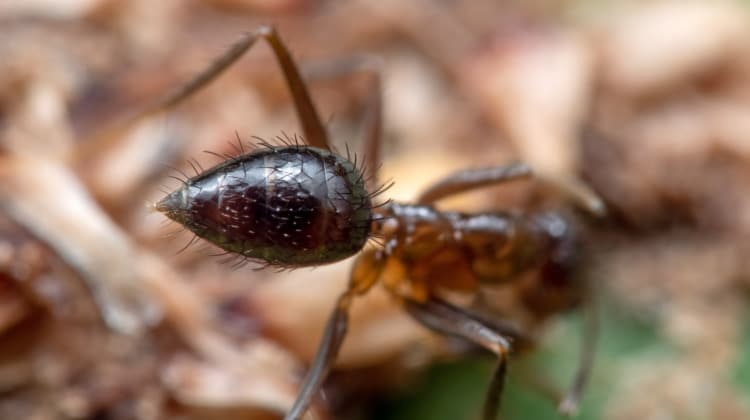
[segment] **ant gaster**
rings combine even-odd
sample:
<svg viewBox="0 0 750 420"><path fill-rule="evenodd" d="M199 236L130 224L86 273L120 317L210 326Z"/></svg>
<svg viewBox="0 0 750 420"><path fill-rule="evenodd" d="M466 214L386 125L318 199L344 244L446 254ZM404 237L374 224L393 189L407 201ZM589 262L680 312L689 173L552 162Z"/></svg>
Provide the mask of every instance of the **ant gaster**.
<svg viewBox="0 0 750 420"><path fill-rule="evenodd" d="M578 300L571 277L576 258L577 239L572 224L560 213L547 211L531 214L496 212L469 214L441 211L432 206L437 200L466 191L532 176L530 168L522 163L461 171L437 182L421 194L415 204L386 203L374 206L373 197L383 190L375 188L381 125L380 81L377 62L365 59L345 61L336 72L368 71L374 90L368 105L365 145L366 162L362 168L331 150L328 137L294 61L274 28L266 26L246 35L196 77L141 116L150 115L171 108L205 86L248 51L258 39L265 39L270 45L289 86L306 144L297 141L278 146L263 143L263 147L230 159L185 181L183 186L157 203L155 208L203 238L229 252L273 266L289 268L331 263L357 254L347 288L338 297L327 323L316 355L286 420L298 420L304 415L334 363L346 335L349 310L355 298L368 292L377 283L381 283L416 321L437 332L461 337L493 352L498 360L487 392L482 419L493 420L497 416L512 340L523 336L506 325L449 302L442 292L478 293L481 287L525 281L518 295L525 309L542 317L566 309ZM584 335L584 346L576 377L559 406L560 412L575 412L592 363L594 332ZM378 236L380 246L365 247L368 238ZM374 174L366 178L364 167ZM528 282L529 274L537 280Z"/></svg>

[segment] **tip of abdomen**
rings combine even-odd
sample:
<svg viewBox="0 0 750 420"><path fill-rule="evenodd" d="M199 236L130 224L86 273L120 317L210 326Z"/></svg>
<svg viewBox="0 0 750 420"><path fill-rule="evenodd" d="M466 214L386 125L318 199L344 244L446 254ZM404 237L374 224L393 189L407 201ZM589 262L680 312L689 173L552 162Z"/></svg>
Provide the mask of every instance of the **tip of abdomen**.
<svg viewBox="0 0 750 420"><path fill-rule="evenodd" d="M184 202L182 190L178 190L169 194L163 198L158 202L152 205L153 210L163 213L168 214L172 213L183 208Z"/></svg>

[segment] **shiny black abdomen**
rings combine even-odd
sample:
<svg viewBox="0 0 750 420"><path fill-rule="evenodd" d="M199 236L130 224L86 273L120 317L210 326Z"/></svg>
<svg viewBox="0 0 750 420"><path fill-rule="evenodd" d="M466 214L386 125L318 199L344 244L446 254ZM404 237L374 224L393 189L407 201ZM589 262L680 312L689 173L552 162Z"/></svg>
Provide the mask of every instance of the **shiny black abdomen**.
<svg viewBox="0 0 750 420"><path fill-rule="evenodd" d="M348 160L328 151L307 146L287 146L283 147L268 147L231 159L188 180L183 187L164 198L156 208L201 237L228 251L275 265L291 267L323 264L341 260L359 251L368 238L372 216L372 206L361 172Z"/></svg>

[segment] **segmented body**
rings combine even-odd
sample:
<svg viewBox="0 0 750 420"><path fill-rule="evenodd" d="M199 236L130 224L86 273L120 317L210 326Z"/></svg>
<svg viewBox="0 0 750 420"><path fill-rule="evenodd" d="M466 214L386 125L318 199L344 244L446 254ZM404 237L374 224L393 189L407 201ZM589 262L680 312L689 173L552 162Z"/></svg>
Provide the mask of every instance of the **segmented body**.
<svg viewBox="0 0 750 420"><path fill-rule="evenodd" d="M351 303L381 281L415 320L440 333L460 336L493 352L499 360L489 385L482 418L488 420L496 419L511 347L509 338L524 336L443 299L440 290L480 294L484 285L508 286L514 293L510 299L540 320L576 303L580 290L572 281L571 270L576 264L576 240L570 224L557 213L485 213L473 215L440 211L427 204L458 193L531 176L530 168L520 163L458 172L430 186L418 199L419 205L372 205L373 194L367 192L361 171L349 160L331 152L327 134L298 69L281 38L272 27L265 26L246 35L196 77L164 100L155 110L168 109L201 89L243 55L259 38L268 41L284 73L307 141L306 145L291 144L286 147L268 147L229 160L184 182L183 187L168 195L154 207L208 241L228 251L269 265L295 267L325 264L341 260L362 250L370 234L383 239L383 247L365 249L356 259L346 289L339 294L327 322L318 351L286 420L302 420L339 353L348 328ZM344 64L344 71L375 70L372 85L374 94L368 103L365 148L370 169L377 167L382 124L379 68L368 61L356 60ZM560 406L562 412L574 413L591 367L593 345L585 345L574 383ZM585 200L596 215L602 214L597 200ZM596 327L593 321L585 344L593 343ZM512 310L501 314L514 319Z"/></svg>
<svg viewBox="0 0 750 420"><path fill-rule="evenodd" d="M187 180L181 188L171 193L156 205L157 209L201 237L227 251L274 265L293 267L324 264L343 259L359 251L364 245L369 235L372 216L371 198L366 191L362 174L349 160L328 151L308 146L294 145L282 147L265 147L229 160Z"/></svg>

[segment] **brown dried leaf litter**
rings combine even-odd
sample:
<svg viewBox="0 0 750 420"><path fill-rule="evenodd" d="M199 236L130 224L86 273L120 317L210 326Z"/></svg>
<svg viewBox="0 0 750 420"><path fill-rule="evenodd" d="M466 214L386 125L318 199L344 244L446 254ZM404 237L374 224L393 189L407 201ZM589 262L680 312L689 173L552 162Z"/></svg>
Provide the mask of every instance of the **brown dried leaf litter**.
<svg viewBox="0 0 750 420"><path fill-rule="evenodd" d="M429 181L458 168L524 159L545 176L577 185L584 179L611 208L611 223L592 228L598 256L590 272L624 308L647 315L679 350L680 357L667 362L649 354L630 360L607 403L605 418L748 418L748 403L728 381L737 355L748 283L745 238L750 228L750 125L749 21L747 10L735 3L664 1L625 6L599 6L585 13L562 6L505 9L490 2L418 2L406 12L395 1L359 2L323 7L314 2L206 2L189 9L173 1L154 7L137 0L128 7L107 0L59 3L54 10L33 2L1 7L0 74L0 273L0 418L85 418L104 413L115 418L273 418L290 406L304 363L311 357L332 298L346 280L347 264L278 274L228 269L194 248L173 256L187 235L166 239L161 217L143 209L171 186L169 164L187 172L186 157L196 157L205 167L216 162L200 150L230 151L233 135L274 137L281 128L294 133L295 121L269 53L260 47L205 92L176 111L124 131L103 147L84 141L193 74L238 34L274 16L297 55L312 60L368 49L384 57L386 119L383 178L397 181L392 195L407 200ZM340 364L342 370L388 365L419 368L447 350L443 343L412 323L380 292L358 304ZM356 79L319 83L314 92L336 138L356 141L362 89ZM449 201L448 206L466 210L503 207L529 199L523 185L510 191L472 194ZM330 418L327 402L321 399L315 418ZM384 374L371 380L385 384L395 381ZM446 31L432 30L431 19Z"/></svg>

